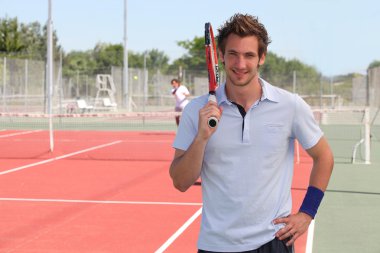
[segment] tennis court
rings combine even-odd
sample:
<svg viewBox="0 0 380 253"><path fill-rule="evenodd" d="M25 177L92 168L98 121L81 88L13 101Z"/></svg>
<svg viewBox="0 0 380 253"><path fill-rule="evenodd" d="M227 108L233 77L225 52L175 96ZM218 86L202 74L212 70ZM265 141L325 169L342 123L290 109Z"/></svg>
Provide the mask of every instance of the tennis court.
<svg viewBox="0 0 380 253"><path fill-rule="evenodd" d="M54 132L54 151L50 153L49 132L40 127L47 125L43 118L23 117L8 117L2 117L0 136L0 182L1 186L0 197L1 226L0 231L0 252L196 252L196 244L201 216L201 186L197 183L185 193L178 192L172 185L168 170L174 151L171 147L175 134L175 125L173 115L166 117L139 117L128 127L122 122L127 122L126 115L105 118L80 116L81 120L65 123L72 118L55 119L56 129L63 128ZM380 187L377 183L379 176L379 141L372 141L372 158L371 165L353 164L349 163L351 152L339 151L342 141L330 126L325 129L333 148L339 155L328 191L318 215L308 234L303 235L296 243L296 252L358 252L380 252L380 247L377 242L380 234L377 230L380 220L377 216L380 209ZM298 210L307 187L311 166L311 159L301 150L299 162L295 164L295 172L292 189L294 211ZM105 130L96 129L100 125L110 126ZM11 127L20 129L7 130ZM368 245L363 249L362 244Z"/></svg>
<svg viewBox="0 0 380 253"><path fill-rule="evenodd" d="M2 223L0 248L2 252L153 252L161 247L172 235L180 227L201 208L199 187L194 187L186 194L181 194L173 189L168 174L168 165L173 154L170 144L174 136L174 132L145 132L55 131L55 151L50 154L46 131L2 131L0 136L2 141L1 178L2 189L0 199L1 203ZM195 233L189 233L189 239L182 241L189 246L195 242ZM180 241L172 245L174 252L178 252L175 247L183 248Z"/></svg>

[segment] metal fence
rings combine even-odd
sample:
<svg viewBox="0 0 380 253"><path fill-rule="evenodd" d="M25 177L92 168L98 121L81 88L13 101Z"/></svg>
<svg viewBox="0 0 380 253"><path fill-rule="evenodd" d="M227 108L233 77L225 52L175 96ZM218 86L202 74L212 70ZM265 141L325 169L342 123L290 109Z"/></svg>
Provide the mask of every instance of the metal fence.
<svg viewBox="0 0 380 253"><path fill-rule="evenodd" d="M128 93L130 104L126 106L125 99L125 91L122 82L122 67L113 67L108 71L99 71L93 75L78 71L73 76L66 76L62 74L62 67L57 62L55 66L53 96L53 112L59 114L73 112L67 109L79 99L85 100L90 105L97 104L96 100L99 89L96 84L96 75L101 74L111 75L114 85L114 99L118 111L166 111L170 111L174 106L174 100L170 92L170 80L179 76L177 74L169 75L163 74L158 70L137 69L129 68ZM322 76L316 77L305 76L300 73L294 72L279 76L266 76L265 79L277 86L299 94L313 107L324 108L338 108L344 106L363 106L380 107L380 67L369 70L368 75L357 75L348 80L342 77L327 78ZM1 58L0 63L0 89L1 101L0 112L41 113L46 112L47 97L45 77L45 62L27 59ZM183 84L187 86L193 97L208 93L208 83L207 76L198 71L188 70L183 70L181 77ZM223 72L221 76L223 81Z"/></svg>

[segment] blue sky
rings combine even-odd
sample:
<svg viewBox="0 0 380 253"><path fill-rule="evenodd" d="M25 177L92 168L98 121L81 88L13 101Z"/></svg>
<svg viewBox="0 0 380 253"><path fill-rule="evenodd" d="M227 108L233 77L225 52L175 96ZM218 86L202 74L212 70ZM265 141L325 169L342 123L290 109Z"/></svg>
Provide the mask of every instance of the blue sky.
<svg viewBox="0 0 380 253"><path fill-rule="evenodd" d="M209 0L190 0L186 1L174 0L128 0L128 16L127 20L128 34L128 49L137 52L153 49L158 49L165 52L172 60L179 57L184 53L183 49L177 46L177 41L186 40L191 40L196 36L203 36L204 22L211 22L215 30L227 19L235 13L247 13L257 16L266 27L272 40L269 50L287 59L298 59L307 64L314 66L325 75L336 75L354 72L365 73L367 67L373 60L380 60L380 0L231 0L227 1ZM92 49L98 42L115 43L123 43L123 30L124 0L52 0L53 11L53 25L58 35L59 41L65 51ZM28 23L33 21L46 22L48 13L48 0L0 0L0 17L18 17L20 22Z"/></svg>

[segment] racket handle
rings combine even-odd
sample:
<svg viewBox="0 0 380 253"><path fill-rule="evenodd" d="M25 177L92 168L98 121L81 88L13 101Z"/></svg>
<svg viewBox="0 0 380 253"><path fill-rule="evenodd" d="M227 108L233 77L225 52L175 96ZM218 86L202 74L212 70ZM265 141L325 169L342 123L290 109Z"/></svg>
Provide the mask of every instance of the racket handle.
<svg viewBox="0 0 380 253"><path fill-rule="evenodd" d="M218 123L218 119L215 117L210 117L208 120L208 126L212 128L216 127Z"/></svg>
<svg viewBox="0 0 380 253"><path fill-rule="evenodd" d="M213 116L209 118L208 121L208 126L211 128L215 128L218 124L218 119L215 117ZM209 101L217 102L216 97L214 94L210 94L208 100Z"/></svg>

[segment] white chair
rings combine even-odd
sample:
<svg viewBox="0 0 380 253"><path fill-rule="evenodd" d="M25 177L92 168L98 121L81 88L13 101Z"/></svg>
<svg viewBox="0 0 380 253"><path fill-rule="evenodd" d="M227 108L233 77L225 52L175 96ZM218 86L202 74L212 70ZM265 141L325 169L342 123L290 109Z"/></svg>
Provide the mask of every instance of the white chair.
<svg viewBox="0 0 380 253"><path fill-rule="evenodd" d="M111 110L116 111L117 109L117 104L112 102L111 102L110 98L103 98L103 106Z"/></svg>
<svg viewBox="0 0 380 253"><path fill-rule="evenodd" d="M90 105L87 105L86 101L83 99L78 99L77 102L78 109L82 110L81 111L81 113L90 112L92 110L93 110L94 107Z"/></svg>

